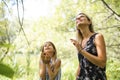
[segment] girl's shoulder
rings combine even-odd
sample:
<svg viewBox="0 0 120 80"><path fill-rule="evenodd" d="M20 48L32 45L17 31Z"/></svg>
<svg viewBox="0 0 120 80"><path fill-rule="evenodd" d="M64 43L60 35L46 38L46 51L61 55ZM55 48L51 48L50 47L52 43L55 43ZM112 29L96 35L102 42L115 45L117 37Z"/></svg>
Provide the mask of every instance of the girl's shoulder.
<svg viewBox="0 0 120 80"><path fill-rule="evenodd" d="M61 63L61 59L57 58L55 62L57 63Z"/></svg>
<svg viewBox="0 0 120 80"><path fill-rule="evenodd" d="M61 61L61 59L57 58L56 61Z"/></svg>
<svg viewBox="0 0 120 80"><path fill-rule="evenodd" d="M57 58L55 62L55 64L60 66L61 64L61 59L59 59Z"/></svg>

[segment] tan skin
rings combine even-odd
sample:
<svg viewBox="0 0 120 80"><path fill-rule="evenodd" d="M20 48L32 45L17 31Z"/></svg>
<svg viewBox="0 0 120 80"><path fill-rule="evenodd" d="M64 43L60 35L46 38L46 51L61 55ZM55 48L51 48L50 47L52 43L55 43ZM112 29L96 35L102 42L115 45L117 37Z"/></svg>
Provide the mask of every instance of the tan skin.
<svg viewBox="0 0 120 80"><path fill-rule="evenodd" d="M104 38L102 34L97 34L95 37L94 43L96 47L98 55L99 56L95 56L81 49L84 48L87 41L89 40L90 36L94 34L95 33L90 32L89 27L89 26L91 23L86 17L84 14L80 14L82 15L78 15L76 18L76 22L77 30L78 28L81 32L83 37L82 42L78 42L78 41L74 39L70 39L71 41L77 49L78 51L79 52L85 57L92 63L95 65L100 67L103 68L106 66L106 58L107 60L106 55L106 48ZM78 71L77 69L76 77L78 75L80 70L80 66L78 66Z"/></svg>
<svg viewBox="0 0 120 80"><path fill-rule="evenodd" d="M57 74L60 69L61 65L61 60L59 59L58 58L56 62L56 58L54 53L54 49L52 45L50 45L52 44L48 42L46 43L45 44L43 49L45 50L43 50L45 54L45 55L42 56L41 61L39 67L40 65L40 71L39 75L40 73L40 77L42 80L46 80L46 75L45 77L46 72L46 68L48 68L48 72L47 70L50 80L55 80L55 78ZM47 63L44 62L43 59L47 61ZM50 60L52 60L51 66L50 64ZM54 68L52 71L53 66ZM42 54L41 53L41 55L42 55Z"/></svg>

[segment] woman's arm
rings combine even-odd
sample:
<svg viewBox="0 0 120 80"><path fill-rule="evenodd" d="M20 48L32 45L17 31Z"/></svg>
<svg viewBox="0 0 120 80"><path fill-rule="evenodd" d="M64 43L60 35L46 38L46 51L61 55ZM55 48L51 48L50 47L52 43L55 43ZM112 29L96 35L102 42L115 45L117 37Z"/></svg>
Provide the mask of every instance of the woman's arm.
<svg viewBox="0 0 120 80"><path fill-rule="evenodd" d="M79 63L76 73L76 79L80 73L80 65Z"/></svg>
<svg viewBox="0 0 120 80"><path fill-rule="evenodd" d="M95 36L95 40L94 43L95 43L98 55L96 56L93 55L81 49L81 47L78 41L72 39L71 42L72 40L72 42L80 53L89 60L89 61L97 66L102 67L100 68L104 68L106 64L106 48L104 38L102 34L98 34Z"/></svg>
<svg viewBox="0 0 120 80"><path fill-rule="evenodd" d="M56 75L57 75L59 70L60 70L61 65L61 61L62 60L58 59L53 66L54 67L53 71L52 69L50 65L51 64L46 64L48 69L48 73L50 78L50 80L55 80Z"/></svg>

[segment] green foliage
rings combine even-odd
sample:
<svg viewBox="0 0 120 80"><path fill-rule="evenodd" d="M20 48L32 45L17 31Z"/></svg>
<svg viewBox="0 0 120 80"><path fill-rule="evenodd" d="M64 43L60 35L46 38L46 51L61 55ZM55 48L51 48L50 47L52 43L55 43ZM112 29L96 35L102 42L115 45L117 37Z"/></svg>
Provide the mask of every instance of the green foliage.
<svg viewBox="0 0 120 80"><path fill-rule="evenodd" d="M85 12L92 19L94 26L96 32L99 32L103 34L105 39L107 48L106 48L108 59L106 71L108 79L109 80L119 80L120 78L118 74L120 74L119 62L120 58L119 52L120 36L120 22L117 20L115 15L111 15L111 13L105 6L102 2L101 0L61 0L59 4L56 8L54 15L47 17L39 17L39 20L33 21L35 20L25 20L24 23L23 28L29 42L29 46L27 43L24 35L22 31L20 33L19 31L20 27L18 21L17 23L18 18L12 18L13 21L10 20L5 18L5 13L4 9L5 5L4 6L2 2L0 5L0 19L1 17L0 24L0 55L4 55L8 47L10 49L3 62L7 64L7 62L14 68L15 74L13 79L34 80L32 79L36 80L39 79L39 60L40 48L42 44L46 41L50 40L51 41L56 45L58 58L62 59L62 79L60 80L75 80L75 75L76 69L78 65L76 50L73 46L70 41L70 38L75 38L75 16L80 12ZM120 5L120 1L116 0L105 0L111 8L117 12L119 15L120 13L119 7ZM1 79L5 80L5 77ZM12 16L16 17L13 15L12 15ZM109 59L113 58L112 59L112 60ZM55 0L50 0L53 1ZM11 43L8 42L10 41Z"/></svg>
<svg viewBox="0 0 120 80"><path fill-rule="evenodd" d="M106 73L107 73L108 80L119 80L120 78L120 76L117 74L120 74L120 62L116 59L109 59L107 63L107 69Z"/></svg>
<svg viewBox="0 0 120 80"><path fill-rule="evenodd" d="M76 70L78 66L78 63L77 56L74 56L74 58L70 57L71 58L62 58L62 79L60 80L75 80L75 76ZM74 63L74 64L73 65L73 63Z"/></svg>
<svg viewBox="0 0 120 80"><path fill-rule="evenodd" d="M14 74L14 70L8 66L2 63L0 63L0 75L7 76L5 77L13 78Z"/></svg>
<svg viewBox="0 0 120 80"><path fill-rule="evenodd" d="M105 0L111 8L119 14L120 12L119 8L120 6L120 1L116 0Z"/></svg>

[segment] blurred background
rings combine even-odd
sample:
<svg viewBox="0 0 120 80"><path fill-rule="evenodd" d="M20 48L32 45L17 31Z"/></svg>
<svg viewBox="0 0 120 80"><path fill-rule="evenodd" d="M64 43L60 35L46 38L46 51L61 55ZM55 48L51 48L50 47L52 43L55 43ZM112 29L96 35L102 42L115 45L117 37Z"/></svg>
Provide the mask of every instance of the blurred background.
<svg viewBox="0 0 120 80"><path fill-rule="evenodd" d="M77 53L75 47L71 44L70 39L71 38L75 38L75 19L76 15L80 12L84 12L85 13L92 19L94 27L95 32L102 33L104 36L106 43L107 57L107 61L106 72L108 80L120 80L120 49L120 15L120 0L0 0L0 80L39 80L39 64L40 48L42 44L46 41L52 41L55 45L57 49L57 53L58 57L62 60L62 79L60 80L75 80L75 75L76 69L78 65Z"/></svg>

